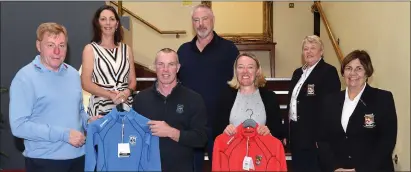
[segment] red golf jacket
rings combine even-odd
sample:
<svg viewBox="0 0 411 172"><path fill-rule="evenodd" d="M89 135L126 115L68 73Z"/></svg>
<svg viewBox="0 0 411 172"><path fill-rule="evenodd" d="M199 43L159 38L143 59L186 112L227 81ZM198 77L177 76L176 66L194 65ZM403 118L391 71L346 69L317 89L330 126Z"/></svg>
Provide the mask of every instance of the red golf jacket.
<svg viewBox="0 0 411 172"><path fill-rule="evenodd" d="M286 158L283 146L281 141L271 135L262 136L257 134L256 128L249 127L245 128L240 124L237 128L237 132L234 136L230 136L224 133L218 136L215 141L213 150L212 171L243 171L243 161L248 152L248 157L252 158L254 169L250 169L250 171L287 171Z"/></svg>

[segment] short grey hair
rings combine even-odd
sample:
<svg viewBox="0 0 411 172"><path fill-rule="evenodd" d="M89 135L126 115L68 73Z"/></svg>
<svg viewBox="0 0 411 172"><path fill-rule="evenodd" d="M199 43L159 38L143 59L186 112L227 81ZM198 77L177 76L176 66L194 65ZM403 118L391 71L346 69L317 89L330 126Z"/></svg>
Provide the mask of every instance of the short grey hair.
<svg viewBox="0 0 411 172"><path fill-rule="evenodd" d="M168 54L169 53L173 53L175 54L177 58L176 57L177 63L178 64L179 64L179 60L178 55L176 51L170 48L164 48L160 50L156 53L155 61L154 59L154 64L156 64L158 56L160 53L164 53Z"/></svg>
<svg viewBox="0 0 411 172"><path fill-rule="evenodd" d="M214 15L212 9L208 6L204 4L199 4L195 6L192 8L191 14L191 18L192 17L195 11L200 8L208 9L209 10L212 17L214 17Z"/></svg>

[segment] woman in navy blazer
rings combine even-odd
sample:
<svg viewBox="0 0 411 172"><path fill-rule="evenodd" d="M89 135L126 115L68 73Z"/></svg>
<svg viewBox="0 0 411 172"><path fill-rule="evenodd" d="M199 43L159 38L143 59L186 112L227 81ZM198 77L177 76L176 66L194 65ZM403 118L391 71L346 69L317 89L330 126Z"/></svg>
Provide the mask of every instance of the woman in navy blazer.
<svg viewBox="0 0 411 172"><path fill-rule="evenodd" d="M292 155L291 168L293 172L320 171L319 167L317 143L320 118L321 103L324 97L327 95L341 90L341 85L337 69L333 66L325 62L323 58L324 45L320 37L314 35L304 37L302 44L302 59L306 62L304 66L296 69L293 73L289 88L287 112L288 112L284 124L284 128L287 138L285 143L290 150Z"/></svg>
<svg viewBox="0 0 411 172"><path fill-rule="evenodd" d="M321 163L326 171L342 171L346 170L351 171L394 171L392 159L392 154L396 143L397 131L397 116L393 96L391 92L371 87L367 84L368 78L372 76L373 72L373 68L369 54L365 51L359 50L355 50L346 56L342 62L341 73L344 78L347 88L341 92L329 95L324 100L323 104L322 123L323 128L319 145Z"/></svg>

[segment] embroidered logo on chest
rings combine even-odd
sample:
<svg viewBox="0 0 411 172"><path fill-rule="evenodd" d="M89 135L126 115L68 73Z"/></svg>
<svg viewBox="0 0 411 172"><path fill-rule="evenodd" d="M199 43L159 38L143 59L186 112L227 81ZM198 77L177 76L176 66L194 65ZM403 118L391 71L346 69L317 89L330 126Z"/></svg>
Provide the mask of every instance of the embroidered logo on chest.
<svg viewBox="0 0 411 172"><path fill-rule="evenodd" d="M137 137L133 135L130 135L129 137L129 141L130 145L134 146L135 144L136 146L136 141Z"/></svg>
<svg viewBox="0 0 411 172"><path fill-rule="evenodd" d="M176 113L181 114L184 112L184 105L180 104L178 104L176 109Z"/></svg>

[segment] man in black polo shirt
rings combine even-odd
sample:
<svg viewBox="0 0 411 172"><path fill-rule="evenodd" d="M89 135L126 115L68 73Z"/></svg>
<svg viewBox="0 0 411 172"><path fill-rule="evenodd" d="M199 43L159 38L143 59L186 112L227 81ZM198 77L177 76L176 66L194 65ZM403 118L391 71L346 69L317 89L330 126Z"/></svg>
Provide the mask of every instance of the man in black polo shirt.
<svg viewBox="0 0 411 172"><path fill-rule="evenodd" d="M194 148L204 147L207 142L206 124L207 118L204 101L199 94L181 85L176 78L176 74L179 70L180 66L176 52L168 48L164 48L157 53L155 61L157 80L152 87L147 88L138 93L134 98L133 109L140 114L150 119L148 123L153 135L160 137L160 143L159 143L161 163L161 172L189 172L193 171L194 165L193 159L194 153Z"/></svg>
<svg viewBox="0 0 411 172"><path fill-rule="evenodd" d="M207 124L208 130L208 154L211 161L214 138L212 138L212 134L211 128L213 120L213 115L215 114L218 97L222 88L227 87L227 82L232 79L234 62L239 53L237 48L234 43L218 36L214 30L214 16L212 10L207 6L203 4L193 7L192 18L192 22L196 35L191 42L187 42L181 45L177 52L180 60L181 66L178 76L180 82L185 86L195 91L201 95L205 101L208 118ZM197 150L195 164L196 171L202 171L204 159L204 150Z"/></svg>

